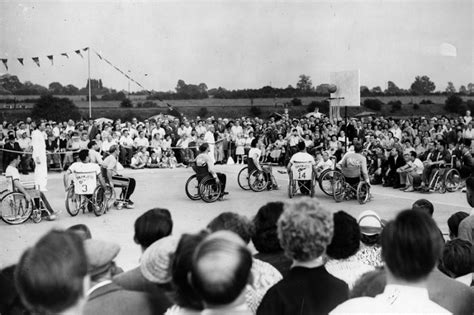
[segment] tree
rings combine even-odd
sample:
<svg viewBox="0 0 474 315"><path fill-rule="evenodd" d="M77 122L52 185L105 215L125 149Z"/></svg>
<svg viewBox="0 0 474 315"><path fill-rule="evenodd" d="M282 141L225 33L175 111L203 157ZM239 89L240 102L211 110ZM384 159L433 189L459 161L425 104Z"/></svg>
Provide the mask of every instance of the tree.
<svg viewBox="0 0 474 315"><path fill-rule="evenodd" d="M75 120L80 119L81 115L79 110L77 106L68 98L58 98L51 95L45 95L40 97L40 98L34 106L32 112L32 117L38 119L44 119L56 121L65 121L69 119Z"/></svg>
<svg viewBox="0 0 474 315"><path fill-rule="evenodd" d="M371 91L372 94L375 95L380 95L382 94L382 90L380 86L375 86L377 87L373 87Z"/></svg>
<svg viewBox="0 0 474 315"><path fill-rule="evenodd" d="M432 93L436 88L435 84L431 81L429 77L425 75L426 76L417 76L415 77L415 81L411 84L411 88L412 93L419 95L428 95Z"/></svg>
<svg viewBox="0 0 474 315"><path fill-rule="evenodd" d="M461 114L463 110L463 102L462 98L454 94L452 94L446 99L445 104L445 109L450 112L455 113L459 113Z"/></svg>
<svg viewBox="0 0 474 315"><path fill-rule="evenodd" d="M298 90L309 92L307 91L311 91L313 89L312 82L310 76L309 76L302 74L299 76L299 80L296 85Z"/></svg>
<svg viewBox="0 0 474 315"><path fill-rule="evenodd" d="M79 89L73 85L71 84L68 85L63 88L65 96L66 95L75 95L79 94Z"/></svg>
<svg viewBox="0 0 474 315"><path fill-rule="evenodd" d="M390 95L399 95L400 93L400 89L394 82L390 81L388 81L387 84L387 89L385 90L385 94Z"/></svg>
<svg viewBox="0 0 474 315"><path fill-rule="evenodd" d="M463 95L467 95L468 93L468 91L465 85L461 85L459 89L459 94Z"/></svg>
<svg viewBox="0 0 474 315"><path fill-rule="evenodd" d="M63 95L64 93L64 87L60 84L62 83L57 82L53 82L49 84L48 88L51 94L52 93L54 95Z"/></svg>
<svg viewBox="0 0 474 315"><path fill-rule="evenodd" d="M370 96L371 94L369 88L366 86L360 86L360 92L362 97Z"/></svg>
<svg viewBox="0 0 474 315"><path fill-rule="evenodd" d="M469 83L467 86L468 91L470 95L474 94L474 83Z"/></svg>
<svg viewBox="0 0 474 315"><path fill-rule="evenodd" d="M132 108L133 106L133 104L130 99L127 98L125 99L120 103L120 107L125 108Z"/></svg>
<svg viewBox="0 0 474 315"><path fill-rule="evenodd" d="M455 88L453 83L452 82L448 82L448 84L445 90L446 93L448 94L452 94L456 93L456 88Z"/></svg>
<svg viewBox="0 0 474 315"><path fill-rule="evenodd" d="M316 93L321 95L325 95L329 94L329 90L328 89L330 85L325 83L317 86L315 90Z"/></svg>

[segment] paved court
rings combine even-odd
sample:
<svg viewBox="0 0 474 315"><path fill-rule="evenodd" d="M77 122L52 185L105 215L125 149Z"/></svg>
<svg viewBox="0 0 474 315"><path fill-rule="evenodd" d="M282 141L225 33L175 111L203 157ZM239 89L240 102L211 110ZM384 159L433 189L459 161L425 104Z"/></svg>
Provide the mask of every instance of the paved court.
<svg viewBox="0 0 474 315"><path fill-rule="evenodd" d="M137 189L132 199L135 203L135 209L112 210L99 218L92 214L80 214L73 218L65 211L64 200L65 194L62 182L62 175L58 173L50 173L47 196L53 208L62 210L58 220L52 222L44 221L38 224L29 221L23 225L9 226L0 220L0 267L16 262L24 249L35 242L42 234L53 228L66 228L74 224L83 223L89 226L94 238L118 242L122 248L117 260L119 265L126 269L132 268L138 264L140 249L133 241L133 228L134 220L145 211L154 207L166 208L170 210L174 221L174 233L195 232L203 228L216 215L225 211L233 211L251 217L256 213L259 207L270 201L287 201L287 175L274 172L280 186L280 190L257 193L241 190L237 183L237 175L242 166L238 165L215 166L220 171L228 175L228 189L230 193L225 200L209 204L202 201L192 201L186 197L184 190L185 181L194 172L190 169L163 169L125 170L123 175L132 176L137 180ZM331 211L344 210L355 216L367 209L375 210L385 219L391 219L399 210L410 207L413 202L420 198L427 198L435 204L435 219L443 232L447 232L447 218L453 213L460 210L469 211L464 194L460 192L442 194L436 193L427 194L413 193L406 193L390 188L374 186L372 192L374 199L366 205L361 205L356 201L348 201L337 204L317 188L316 197Z"/></svg>

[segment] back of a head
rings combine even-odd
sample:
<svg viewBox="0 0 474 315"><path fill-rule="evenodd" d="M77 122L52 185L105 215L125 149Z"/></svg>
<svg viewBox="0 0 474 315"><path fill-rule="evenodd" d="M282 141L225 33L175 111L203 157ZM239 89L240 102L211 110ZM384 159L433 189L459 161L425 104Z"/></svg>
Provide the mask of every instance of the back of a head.
<svg viewBox="0 0 474 315"><path fill-rule="evenodd" d="M470 215L467 212L459 211L450 216L447 221L448 227L449 227L450 235L452 238L458 237L459 224L460 224L462 220L463 220Z"/></svg>
<svg viewBox="0 0 474 315"><path fill-rule="evenodd" d="M455 278L463 276L470 273L474 271L474 253L472 244L468 241L460 239L456 239L449 241L445 244L441 261L440 269L450 277Z"/></svg>
<svg viewBox="0 0 474 315"><path fill-rule="evenodd" d="M258 139L256 138L254 138L251 142L251 146L252 148L256 148L258 143Z"/></svg>
<svg viewBox="0 0 474 315"><path fill-rule="evenodd" d="M67 231L75 233L80 236L82 240L91 239L92 237L91 232L87 225L83 224L79 224L71 226L65 231Z"/></svg>
<svg viewBox="0 0 474 315"><path fill-rule="evenodd" d="M192 282L193 286L204 302L209 305L225 305L234 302L241 294L248 282L252 265L252 257L250 252L240 238L232 232L221 231L209 236L199 245L194 254L192 269Z"/></svg>
<svg viewBox="0 0 474 315"><path fill-rule="evenodd" d="M172 232L173 226L173 222L169 210L165 209L156 208L149 210L136 219L134 226L135 232L134 241L145 249L147 248L156 241L160 239L170 235Z"/></svg>
<svg viewBox="0 0 474 315"><path fill-rule="evenodd" d="M261 253L269 253L281 251L282 249L278 239L277 226L278 220L283 212L283 202L270 202L260 208L253 220L255 231L252 241L256 249Z"/></svg>
<svg viewBox="0 0 474 315"><path fill-rule="evenodd" d="M442 251L442 243L440 234L435 222L429 215L422 211L404 210L398 214L395 220L389 222L382 231L382 256L388 269L394 277L405 281L414 282L426 278L433 269Z"/></svg>
<svg viewBox="0 0 474 315"><path fill-rule="evenodd" d="M356 153L361 153L363 150L363 146L359 143L357 143L354 147L355 154Z"/></svg>
<svg viewBox="0 0 474 315"><path fill-rule="evenodd" d="M204 230L196 234L183 234L181 237L176 250L171 268L172 280L175 290L175 294L174 299L179 307L189 308L197 310L201 310L203 307L200 298L190 284L188 276L192 269L193 256L196 249L201 242L209 235L208 231Z"/></svg>
<svg viewBox="0 0 474 315"><path fill-rule="evenodd" d="M434 212L434 207L432 203L429 200L425 199L420 199L416 201L415 201L412 206L412 210L421 211L425 212L427 214L432 217Z"/></svg>
<svg viewBox="0 0 474 315"><path fill-rule="evenodd" d="M334 227L333 216L330 212L323 208L317 200L308 197L304 197L290 202L285 203L284 210L278 222L278 236L281 245L287 256L295 261L306 262L320 257L325 251L328 244L332 241Z"/></svg>
<svg viewBox="0 0 474 315"><path fill-rule="evenodd" d="M85 162L87 158L89 155L89 150L87 149L82 149L84 150L80 150L78 154L80 161Z"/></svg>
<svg viewBox="0 0 474 315"><path fill-rule="evenodd" d="M299 143L298 141L298 150L300 151L304 151L306 149L306 145L304 141L300 141Z"/></svg>
<svg viewBox="0 0 474 315"><path fill-rule="evenodd" d="M246 217L233 212L224 212L219 215L212 220L207 226L207 227L211 232L215 232L223 230L230 231L240 236L245 243L248 244L254 234L254 227L252 222Z"/></svg>
<svg viewBox="0 0 474 315"><path fill-rule="evenodd" d="M333 237L331 242L327 248L327 255L334 259L345 259L355 254L358 250L360 246L360 228L358 224L356 219L347 213L343 211L339 211L333 214L334 224L334 232Z"/></svg>
<svg viewBox="0 0 474 315"><path fill-rule="evenodd" d="M22 255L15 271L15 282L23 302L34 312L47 313L60 313L76 305L80 299L84 297L85 291L85 280L87 276L87 260L82 239L77 235L70 232L53 230L49 232L38 241L35 246L25 251Z"/></svg>

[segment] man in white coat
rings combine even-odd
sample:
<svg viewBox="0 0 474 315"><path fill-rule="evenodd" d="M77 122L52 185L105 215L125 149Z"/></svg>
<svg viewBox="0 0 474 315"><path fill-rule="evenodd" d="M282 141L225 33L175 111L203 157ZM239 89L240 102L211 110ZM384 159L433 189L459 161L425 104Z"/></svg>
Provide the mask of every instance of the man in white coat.
<svg viewBox="0 0 474 315"><path fill-rule="evenodd" d="M209 125L206 132L204 137L204 141L208 143L210 151L209 154L214 165L215 161L215 146L214 127L213 125Z"/></svg>
<svg viewBox="0 0 474 315"><path fill-rule="evenodd" d="M47 170L46 149L44 133L45 127L45 122L40 122L36 127L32 133L32 139L31 144L33 148L33 152L32 156L35 163L34 177L35 185L41 192L47 191Z"/></svg>

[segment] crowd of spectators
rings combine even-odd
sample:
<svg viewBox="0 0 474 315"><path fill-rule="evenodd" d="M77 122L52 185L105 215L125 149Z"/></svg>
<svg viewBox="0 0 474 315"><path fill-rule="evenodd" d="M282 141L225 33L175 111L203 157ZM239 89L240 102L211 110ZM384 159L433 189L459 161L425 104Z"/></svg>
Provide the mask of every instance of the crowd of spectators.
<svg viewBox="0 0 474 315"><path fill-rule="evenodd" d="M292 155L298 151L298 142L304 141L308 152L316 157L320 172L339 160L358 143L362 144L367 157L371 183L412 191L415 187L427 185L433 169L445 165L451 165L459 170L462 178L466 178L472 174L474 163L472 156L474 132L471 114L468 110L465 116L397 119L373 116L333 121L318 112L311 113L303 117L291 119L286 115L275 115L267 119L244 117L236 119L219 118L193 119L163 115L142 121L132 117L130 121L92 120L59 122L45 121L44 136L48 153L48 166L65 169L75 160L75 153L82 149L90 149L91 161L100 163L112 145L119 145L119 162L125 167L136 168L171 168L189 165L199 153L197 148L206 141L210 146L210 152L216 164L244 163L251 146L252 140L257 139L256 147L262 151L262 161L287 165ZM27 152L31 149L30 135L35 123L28 117L25 121L3 123L0 127L0 145L4 149ZM23 172L29 172L34 166L30 154L24 154L19 169ZM9 150L2 153L4 169L8 164Z"/></svg>
<svg viewBox="0 0 474 315"><path fill-rule="evenodd" d="M24 252L16 265L5 268L0 272L0 314L7 314L228 314L395 314L472 314L474 310L474 253L472 243L473 213L456 212L448 219L449 241L445 240L432 217L435 213L433 205L427 200L419 200L409 209L400 211L391 221L385 221L374 211L364 211L356 218L343 211L331 213L314 198L304 197L288 202L271 202L261 207L252 219L233 212L222 212L197 233L173 234L173 218L169 210L157 208L149 210L137 218L134 225L134 241L141 250L138 267L125 271L115 263L121 245L96 238L86 225L80 224L64 230L52 230ZM467 179L467 200L474 207L474 178Z"/></svg>

